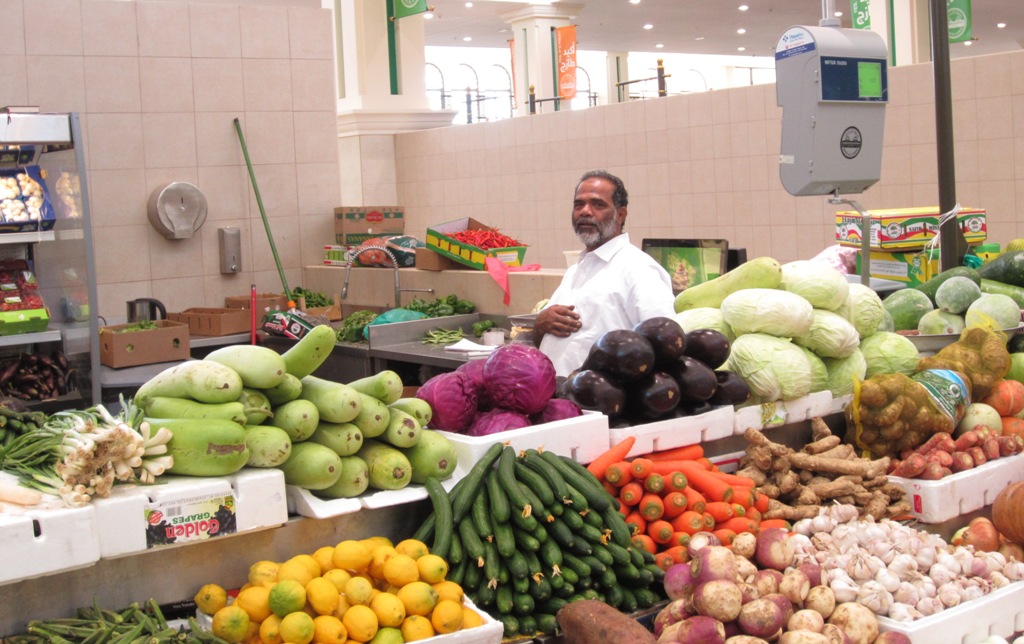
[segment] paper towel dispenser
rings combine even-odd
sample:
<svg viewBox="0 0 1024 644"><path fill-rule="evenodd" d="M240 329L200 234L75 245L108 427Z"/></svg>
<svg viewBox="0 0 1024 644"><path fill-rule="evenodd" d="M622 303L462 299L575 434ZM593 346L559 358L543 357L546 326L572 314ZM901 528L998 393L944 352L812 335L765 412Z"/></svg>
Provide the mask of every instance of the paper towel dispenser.
<svg viewBox="0 0 1024 644"><path fill-rule="evenodd" d="M191 238L194 232L202 226L207 216L207 202L205 197L195 185L184 182L167 182L157 187L151 194L148 201L148 214L151 224L162 234L169 239L184 239Z"/></svg>

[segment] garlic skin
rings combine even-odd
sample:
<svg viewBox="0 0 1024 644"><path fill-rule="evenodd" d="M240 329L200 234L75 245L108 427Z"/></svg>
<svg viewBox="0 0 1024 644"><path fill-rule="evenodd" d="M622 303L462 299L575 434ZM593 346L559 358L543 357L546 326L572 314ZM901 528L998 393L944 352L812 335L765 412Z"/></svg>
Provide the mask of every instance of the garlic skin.
<svg viewBox="0 0 1024 644"><path fill-rule="evenodd" d="M951 582L939 586L936 597L941 602L944 607L949 608L959 605L961 601L961 589L955 584Z"/></svg>
<svg viewBox="0 0 1024 644"><path fill-rule="evenodd" d="M812 518L805 518L799 520L793 524L792 529L794 533L810 537L815 532L813 529Z"/></svg>
<svg viewBox="0 0 1024 644"><path fill-rule="evenodd" d="M874 580L880 584L885 590L891 593L895 592L900 587L902 580L890 570L886 568L880 568L876 574Z"/></svg>
<svg viewBox="0 0 1024 644"><path fill-rule="evenodd" d="M1017 581L1024 580L1024 563L1016 560L1010 560L1005 564L1000 572L1008 581ZM997 572L992 572L990 575L990 579L997 574Z"/></svg>
<svg viewBox="0 0 1024 644"><path fill-rule="evenodd" d="M997 571L990 574L989 581L995 589L1002 588L1013 582L1002 572Z"/></svg>
<svg viewBox="0 0 1024 644"><path fill-rule="evenodd" d="M857 594L857 601L878 615L887 615L890 607L893 602L892 594L888 591L878 582L873 580L869 580L862 584ZM959 594L957 598L959 601Z"/></svg>
<svg viewBox="0 0 1024 644"><path fill-rule="evenodd" d="M942 611L945 607L939 599L935 597L926 597L919 600L915 607L923 616L927 616L935 614Z"/></svg>
<svg viewBox="0 0 1024 644"><path fill-rule="evenodd" d="M845 579L841 577L832 580L829 585L835 597L837 603L842 603L857 600L859 588L847 575Z"/></svg>
<svg viewBox="0 0 1024 644"><path fill-rule="evenodd" d="M820 532L831 533L838 524L838 521L829 514L823 512L810 520L812 534Z"/></svg>
<svg viewBox="0 0 1024 644"><path fill-rule="evenodd" d="M906 603L894 602L890 607L888 615L889 618L900 622L911 622L924 616L914 606Z"/></svg>
<svg viewBox="0 0 1024 644"><path fill-rule="evenodd" d="M897 576L900 580L904 581L908 579L910 573L919 571L919 567L917 559L912 555L905 553L901 553L896 555L888 565L888 570Z"/></svg>
<svg viewBox="0 0 1024 644"><path fill-rule="evenodd" d="M937 563L929 569L928 575L935 584L937 586L942 586L952 581L957 577L957 573L954 572L941 563Z"/></svg>
<svg viewBox="0 0 1024 644"><path fill-rule="evenodd" d="M894 602L906 604L913 606L919 601L922 596L917 587L907 581L902 581L893 593Z"/></svg>

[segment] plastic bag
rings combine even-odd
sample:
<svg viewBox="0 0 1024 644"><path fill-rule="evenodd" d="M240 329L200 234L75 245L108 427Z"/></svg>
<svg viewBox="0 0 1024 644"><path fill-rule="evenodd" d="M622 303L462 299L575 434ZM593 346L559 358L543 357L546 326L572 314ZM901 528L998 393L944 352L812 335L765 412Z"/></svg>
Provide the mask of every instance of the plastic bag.
<svg viewBox="0 0 1024 644"><path fill-rule="evenodd" d="M1006 336L1002 331L981 326L971 326L963 331L958 340L940 349L934 356L924 357L918 362L918 370L929 369L948 369L964 373L970 381L972 389L972 395L978 400L985 398L992 390L997 382L1007 374L1011 363Z"/></svg>
<svg viewBox="0 0 1024 644"><path fill-rule="evenodd" d="M411 321L429 317L423 313L402 308L395 308L384 312L379 315L367 324L363 330L363 334L366 339L369 339L369 327L382 324Z"/></svg>

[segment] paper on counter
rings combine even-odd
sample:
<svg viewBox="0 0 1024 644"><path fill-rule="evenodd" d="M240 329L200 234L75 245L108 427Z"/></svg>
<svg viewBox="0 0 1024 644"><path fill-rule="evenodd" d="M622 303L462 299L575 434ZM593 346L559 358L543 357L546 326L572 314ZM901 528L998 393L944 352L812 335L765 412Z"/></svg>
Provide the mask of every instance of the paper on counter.
<svg viewBox="0 0 1024 644"><path fill-rule="evenodd" d="M472 353L491 353L496 347L477 343L464 338L453 344L445 346L443 350Z"/></svg>

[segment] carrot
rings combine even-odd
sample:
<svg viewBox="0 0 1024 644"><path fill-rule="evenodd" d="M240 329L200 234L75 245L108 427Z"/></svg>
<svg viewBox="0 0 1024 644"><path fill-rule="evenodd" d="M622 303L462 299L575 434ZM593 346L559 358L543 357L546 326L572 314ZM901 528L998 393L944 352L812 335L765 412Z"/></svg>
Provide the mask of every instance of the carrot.
<svg viewBox="0 0 1024 644"><path fill-rule="evenodd" d="M714 471L715 476L729 483L730 485L742 487L755 487L755 482L748 477L747 477L725 472L718 470Z"/></svg>
<svg viewBox="0 0 1024 644"><path fill-rule="evenodd" d="M619 490L618 497L625 506L635 506L638 504L644 493L643 487L636 481L632 481L624 486Z"/></svg>
<svg viewBox="0 0 1024 644"><path fill-rule="evenodd" d="M649 459L642 457L631 460L631 471L635 479L646 479L653 471L653 462Z"/></svg>
<svg viewBox="0 0 1024 644"><path fill-rule="evenodd" d="M736 503L732 503L731 505L736 516L745 516L747 511L746 507L740 504Z"/></svg>
<svg viewBox="0 0 1024 644"><path fill-rule="evenodd" d="M733 487L713 474L703 469L692 462L680 469L687 475L690 485L698 490L709 500L731 502L733 497L734 491Z"/></svg>
<svg viewBox="0 0 1024 644"><path fill-rule="evenodd" d="M688 481L685 475L682 472L674 471L668 474L663 474L666 484L666 488L675 491L681 491L688 486Z"/></svg>
<svg viewBox="0 0 1024 644"><path fill-rule="evenodd" d="M648 492L659 493L665 489L666 485L665 478L659 474L653 473L648 475L644 481L644 487Z"/></svg>
<svg viewBox="0 0 1024 644"><path fill-rule="evenodd" d="M645 534L637 534L632 537L632 545L653 554L657 551L656 545L649 535Z"/></svg>
<svg viewBox="0 0 1024 644"><path fill-rule="evenodd" d="M731 504L723 502L708 502L706 506L705 512L711 515L716 523L724 522L736 516L736 512Z"/></svg>
<svg viewBox="0 0 1024 644"><path fill-rule="evenodd" d="M647 521L638 510L634 509L624 518L625 523L635 526L634 534L642 534L646 532L647 525Z"/></svg>
<svg viewBox="0 0 1024 644"><path fill-rule="evenodd" d="M720 528L711 532L716 535L725 547L731 545L732 541L736 536L736 532L730 529Z"/></svg>
<svg viewBox="0 0 1024 644"><path fill-rule="evenodd" d="M704 530L710 531L714 529L716 525L716 521L712 515L705 511L702 515L704 522Z"/></svg>
<svg viewBox="0 0 1024 644"><path fill-rule="evenodd" d="M681 491L688 500L688 509L693 510L699 513L704 511L706 504L706 500L703 494L691 487L687 487Z"/></svg>
<svg viewBox="0 0 1024 644"><path fill-rule="evenodd" d="M664 551L664 554L671 556L673 561L677 564L687 562L689 557L687 548L682 545L677 545L669 548Z"/></svg>
<svg viewBox="0 0 1024 644"><path fill-rule="evenodd" d="M671 524L676 531L685 532L691 535L704 529L704 519L702 514L692 510L687 510L672 520Z"/></svg>
<svg viewBox="0 0 1024 644"><path fill-rule="evenodd" d="M601 481L602 488L615 498L619 495L618 489L605 480Z"/></svg>
<svg viewBox="0 0 1024 644"><path fill-rule="evenodd" d="M655 493L649 492L641 498L637 508L641 515L648 521L660 520L664 514L664 503L662 498Z"/></svg>
<svg viewBox="0 0 1024 644"><path fill-rule="evenodd" d="M630 467L629 461L619 461L608 466L605 472L604 480L612 485L616 487L620 487L628 483L634 479Z"/></svg>
<svg viewBox="0 0 1024 644"><path fill-rule="evenodd" d="M681 546L685 546L690 542L691 536L688 532L678 531L673 534L671 543L677 545Z"/></svg>
<svg viewBox="0 0 1024 644"><path fill-rule="evenodd" d="M694 444L655 452L647 456L650 460L655 461L688 460L694 460L704 457L704 452L703 447L698 444Z"/></svg>
<svg viewBox="0 0 1024 644"><path fill-rule="evenodd" d="M732 501L744 507L749 507L753 505L754 499L754 488L746 486L733 486L733 497Z"/></svg>
<svg viewBox="0 0 1024 644"><path fill-rule="evenodd" d="M675 472L685 472L684 467L688 467L699 466L696 461L690 460L674 460L670 461L652 461L652 468L653 472L660 474L664 476L668 476Z"/></svg>
<svg viewBox="0 0 1024 644"><path fill-rule="evenodd" d="M705 471L717 471L717 466L713 463L706 457L702 457L693 461L703 467Z"/></svg>
<svg viewBox="0 0 1024 644"><path fill-rule="evenodd" d="M604 480L606 471L608 466L614 463L624 460L634 445L636 440L636 436L628 436L595 458L587 467L588 471L592 474L599 480Z"/></svg>
<svg viewBox="0 0 1024 644"><path fill-rule="evenodd" d="M758 522L754 521L747 517L735 517L724 522L717 524L716 529L725 529L730 530L737 534L744 532L749 532L756 535L759 531L759 526Z"/></svg>
<svg viewBox="0 0 1024 644"><path fill-rule="evenodd" d="M663 496L664 516L671 519L677 516L687 509L688 505L687 497L681 492L671 492Z"/></svg>
<svg viewBox="0 0 1024 644"><path fill-rule="evenodd" d="M746 513L744 516L746 518L759 523L762 519L762 515L757 509L752 507L753 508L748 508Z"/></svg>
<svg viewBox="0 0 1024 644"><path fill-rule="evenodd" d="M663 552L655 554L654 564L666 571L674 565L677 565L671 554Z"/></svg>
<svg viewBox="0 0 1024 644"><path fill-rule="evenodd" d="M770 498L766 495L760 492L755 492L755 499L753 507L763 514L768 510Z"/></svg>
<svg viewBox="0 0 1024 644"><path fill-rule="evenodd" d="M666 544L670 542L675 531L671 523L662 519L647 523L647 534L654 540L656 544Z"/></svg>
<svg viewBox="0 0 1024 644"><path fill-rule="evenodd" d="M788 531L790 531L792 527L788 521L784 519L762 519L760 522L760 529L763 530L769 528L782 528Z"/></svg>

